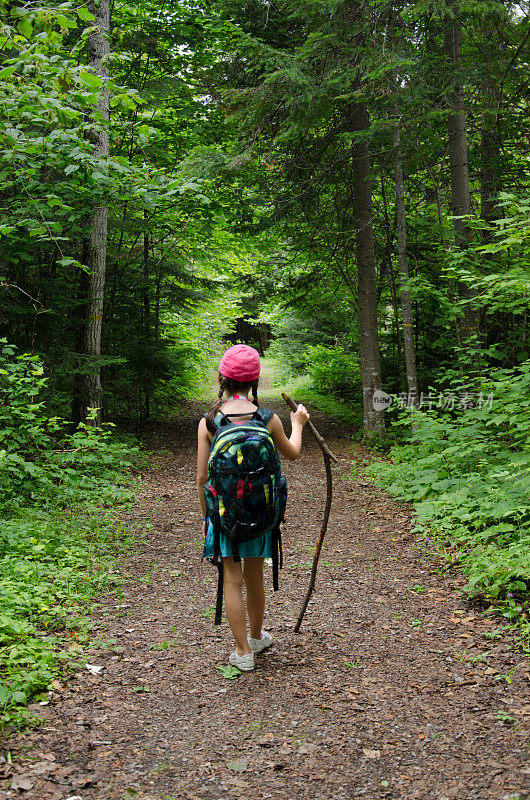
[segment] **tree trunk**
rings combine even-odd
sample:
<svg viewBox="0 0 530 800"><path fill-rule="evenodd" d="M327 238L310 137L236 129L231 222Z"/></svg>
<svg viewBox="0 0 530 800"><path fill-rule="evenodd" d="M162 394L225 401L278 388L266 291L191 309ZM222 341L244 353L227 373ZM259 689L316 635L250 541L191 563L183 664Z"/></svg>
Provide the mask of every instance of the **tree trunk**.
<svg viewBox="0 0 530 800"><path fill-rule="evenodd" d="M80 422L85 421L87 408L84 378L85 361L83 357L84 349L84 341L86 325L88 283L87 273L80 268L78 272L77 297L77 305L75 309L75 353L77 353L77 370L74 374L72 396L71 413L73 430ZM82 263L87 263L87 242L83 239Z"/></svg>
<svg viewBox="0 0 530 800"><path fill-rule="evenodd" d="M463 34L462 24L456 10L454 16L447 16L445 22L445 37L444 46L446 55L450 63L451 85L446 97L450 110L448 117L448 133L452 212L455 217L469 216L471 210L465 111L463 86L458 73L461 67ZM471 335L478 335L478 317L467 301L464 305L464 320L460 323L462 340ZM455 243L460 249L465 249L471 241L472 231L465 219L454 219ZM471 288L459 283L458 288L460 299L469 300L475 295Z"/></svg>
<svg viewBox="0 0 530 800"><path fill-rule="evenodd" d="M490 110L485 110L482 116L481 145L481 153L482 159L480 176L481 180L480 194L481 208L481 217L485 222L490 223L496 219L496 204L498 200L499 186L499 179L498 170L501 148L501 144L496 125L495 113ZM489 231L483 231L483 242L488 244L491 240L491 235Z"/></svg>
<svg viewBox="0 0 530 800"><path fill-rule="evenodd" d="M481 143L480 199L480 209L481 219L490 226L498 216L497 204L500 186L499 173L499 167L501 152L501 142L497 125L496 114L488 107L482 114ZM480 320L480 327L484 337L487 337L489 322L486 309L482 309ZM491 244L493 238L491 230L487 228L482 230L482 244ZM492 264L496 257L490 253L483 253L484 263ZM488 103L492 102L494 93L486 90L486 99Z"/></svg>
<svg viewBox="0 0 530 800"><path fill-rule="evenodd" d="M374 408L374 391L381 390L381 376L377 318L377 296L374 237L373 232L369 150L365 136L354 141L352 145L353 168L352 172L353 194L353 213L356 238L356 257L358 273L358 297L360 340L363 392L364 436L369 439L375 435L385 435L384 411ZM366 106L360 102L350 107L350 130L355 133L366 134L369 129L369 120Z"/></svg>
<svg viewBox="0 0 530 800"><path fill-rule="evenodd" d="M102 421L102 397L99 360L101 352L101 339L106 261L108 210L106 206L97 204L93 209L87 220L88 235L85 240L86 260L88 275L86 290L86 316L83 322L80 337L80 354L87 367L80 375L77 417L85 420L89 409L98 409L91 424L100 425ZM90 132L90 140L93 144L97 155L103 159L109 156L109 141L107 124L109 119L108 91L106 85L108 70L110 11L109 0L89 0L88 9L94 16L94 31L87 39L88 68L104 81L100 93L96 113L100 119Z"/></svg>
<svg viewBox="0 0 530 800"><path fill-rule="evenodd" d="M389 281L392 299L392 304L394 313L395 335L395 340L397 347L397 362L400 367L402 362L401 355L401 345L399 315L397 296L395 275L392 262L392 234L391 225L388 212L388 205L386 196L384 176L380 175L381 187L381 196L383 201L384 219L386 239L382 257L386 260L390 281ZM400 373L399 383L401 388L401 375ZM394 353L394 343L393 345L393 355ZM378 303L380 298L378 294Z"/></svg>
<svg viewBox="0 0 530 800"><path fill-rule="evenodd" d="M160 302L161 298L162 278L163 280L161 270L159 270L155 273L156 275L155 307L154 314L154 337L157 342L160 336Z"/></svg>
<svg viewBox="0 0 530 800"><path fill-rule="evenodd" d="M414 406L418 403L418 389L412 306L411 298L408 283L409 276L407 250L406 214L405 207L401 141L399 123L395 123L393 141L394 149L396 196L396 220L398 247L398 262L401 304L403 321L403 334L408 392L410 401Z"/></svg>
<svg viewBox="0 0 530 800"><path fill-rule="evenodd" d="M149 261L150 249L150 243L148 230L146 226L143 238L143 278L142 301L142 314L143 332L144 352L147 354L152 349L153 343L152 343L150 291L149 281L150 279L150 265ZM140 406L140 426L149 420L150 414L151 384L151 377L144 374L143 378L144 382L144 404ZM147 227L148 222L146 209L144 212L144 223Z"/></svg>

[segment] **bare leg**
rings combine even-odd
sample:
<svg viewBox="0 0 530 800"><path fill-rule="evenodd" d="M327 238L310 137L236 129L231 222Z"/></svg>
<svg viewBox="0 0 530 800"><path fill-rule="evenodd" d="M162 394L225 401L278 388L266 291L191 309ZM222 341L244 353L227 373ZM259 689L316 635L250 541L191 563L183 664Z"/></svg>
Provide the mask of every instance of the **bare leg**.
<svg viewBox="0 0 530 800"><path fill-rule="evenodd" d="M261 639L263 621L265 606L265 595L263 581L263 557L248 557L244 559L243 577L246 587L247 612L249 617L250 633L250 638Z"/></svg>
<svg viewBox="0 0 530 800"><path fill-rule="evenodd" d="M229 624L236 643L237 649L240 655L247 654L251 651L247 639L246 615L242 596L243 578L240 561L236 563L232 557L223 557L223 579L225 608Z"/></svg>

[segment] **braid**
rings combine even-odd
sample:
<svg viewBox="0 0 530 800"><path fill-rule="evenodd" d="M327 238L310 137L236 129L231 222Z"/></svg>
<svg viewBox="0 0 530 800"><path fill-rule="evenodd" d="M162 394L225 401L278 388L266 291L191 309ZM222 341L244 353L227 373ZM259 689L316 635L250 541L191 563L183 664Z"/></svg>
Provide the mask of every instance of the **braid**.
<svg viewBox="0 0 530 800"><path fill-rule="evenodd" d="M219 373L219 390L217 403L212 407L206 416L206 427L210 433L215 433L216 429L213 421L220 409L223 401L223 395L227 385L227 379Z"/></svg>
<svg viewBox="0 0 530 800"><path fill-rule="evenodd" d="M252 390L253 402L256 407L259 407L258 394L258 381L255 381L252 385Z"/></svg>
<svg viewBox="0 0 530 800"><path fill-rule="evenodd" d="M218 400L218 408L220 408L222 404L222 400L223 396L226 386L226 379L224 376L220 376L219 381L220 389L219 387Z"/></svg>

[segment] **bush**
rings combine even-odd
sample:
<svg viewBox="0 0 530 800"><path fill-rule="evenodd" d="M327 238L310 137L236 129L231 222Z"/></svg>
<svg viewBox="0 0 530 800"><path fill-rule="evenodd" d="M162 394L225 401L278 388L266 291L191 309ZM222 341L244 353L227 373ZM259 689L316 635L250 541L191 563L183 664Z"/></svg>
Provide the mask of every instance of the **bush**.
<svg viewBox="0 0 530 800"><path fill-rule="evenodd" d="M130 470L132 460L138 457L138 448L116 441L109 429L81 425L70 436L65 433L66 421L48 417L38 395L47 382L37 356L17 355L15 349L2 340L0 355L0 442L1 446L0 497L5 513L0 534L0 585L2 593L2 610L0 618L0 724L23 721L25 704L33 697L46 690L63 663L73 658L80 648L78 639L82 634L82 621L89 599L112 581L110 568L118 550L131 542L131 528L116 522L114 506L131 501Z"/></svg>
<svg viewBox="0 0 530 800"><path fill-rule="evenodd" d="M359 403L362 398L362 378L360 365L356 357L351 353L346 352L340 346L328 347L321 345L308 347L304 355L307 371L311 378L313 388L320 393L329 393L338 399L353 401Z"/></svg>
<svg viewBox="0 0 530 800"><path fill-rule="evenodd" d="M37 396L46 384L42 365L37 357L26 354L17 356L15 348L7 343L6 339L0 339L0 502L5 502L16 495L27 494L38 484L44 485L48 483L46 472L38 461L40 456L53 446L53 434L60 430L59 419L46 417L43 410L43 404L36 401Z"/></svg>
<svg viewBox="0 0 530 800"><path fill-rule="evenodd" d="M262 310L258 318L259 323L270 325L273 338L267 350L267 355L274 358L284 380L307 372L309 354L312 347L322 345L330 350L341 349L343 341L345 347L353 347L357 337L356 331L352 331L352 317L351 310L344 302L339 300L334 304L322 303L322 298L315 297L313 303L309 302L309 307L299 308L292 304L279 303L274 295L267 301L267 308Z"/></svg>
<svg viewBox="0 0 530 800"><path fill-rule="evenodd" d="M530 584L530 447L530 417L528 413L530 398L530 360L518 368L497 371L492 378L482 379L480 387L485 397L491 397L491 404L465 409L453 416L433 411L415 410L402 414L397 424L402 426L414 421L414 430L407 436L408 444L392 448L389 462L377 462L366 470L396 495L415 504L419 529L450 547L453 559L457 559L469 578L466 590L469 595L477 595L504 602L505 614L521 619L527 613Z"/></svg>

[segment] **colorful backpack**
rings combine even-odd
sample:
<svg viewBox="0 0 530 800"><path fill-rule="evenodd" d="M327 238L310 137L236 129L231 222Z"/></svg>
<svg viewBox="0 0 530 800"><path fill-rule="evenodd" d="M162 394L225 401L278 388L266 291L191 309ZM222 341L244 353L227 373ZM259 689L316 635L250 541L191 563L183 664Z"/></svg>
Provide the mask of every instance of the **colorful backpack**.
<svg viewBox="0 0 530 800"><path fill-rule="evenodd" d="M283 564L280 525L284 520L287 491L286 482L282 475L277 451L267 425L274 412L268 409L258 408L249 419L238 423L230 421L232 417L243 418L241 414L226 415L219 411L213 420L216 430L211 445L208 463L208 480L204 487L207 515L213 524L214 534L214 563L218 566L219 576L215 623L220 625L222 606L222 570L220 540L221 532L230 539L234 559L239 559L239 544L258 538L270 530L272 539L273 589L278 590L278 570Z"/></svg>

